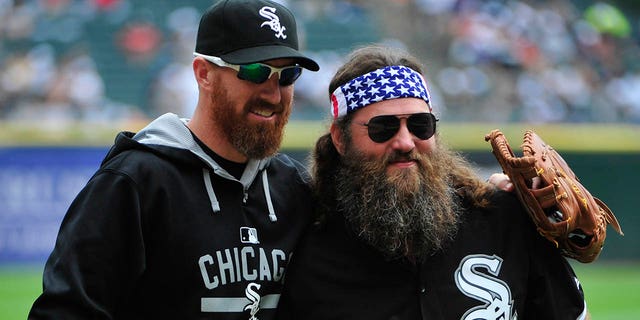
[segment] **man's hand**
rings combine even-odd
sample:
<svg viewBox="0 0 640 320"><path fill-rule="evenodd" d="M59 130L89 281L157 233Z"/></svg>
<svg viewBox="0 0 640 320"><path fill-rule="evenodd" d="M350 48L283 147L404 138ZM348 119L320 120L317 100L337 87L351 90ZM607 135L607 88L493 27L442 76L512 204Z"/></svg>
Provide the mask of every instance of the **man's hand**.
<svg viewBox="0 0 640 320"><path fill-rule="evenodd" d="M502 173L494 173L489 177L488 182L494 185L498 188L504 191L510 192L514 191L514 186L510 179L506 174ZM534 177L532 180L532 185L531 189L536 189L540 188L541 183L541 179L538 177Z"/></svg>
<svg viewBox="0 0 640 320"><path fill-rule="evenodd" d="M514 186L513 184L507 175L502 173L494 173L489 177L488 182L492 184L497 187L497 188L505 191L510 192L514 191Z"/></svg>

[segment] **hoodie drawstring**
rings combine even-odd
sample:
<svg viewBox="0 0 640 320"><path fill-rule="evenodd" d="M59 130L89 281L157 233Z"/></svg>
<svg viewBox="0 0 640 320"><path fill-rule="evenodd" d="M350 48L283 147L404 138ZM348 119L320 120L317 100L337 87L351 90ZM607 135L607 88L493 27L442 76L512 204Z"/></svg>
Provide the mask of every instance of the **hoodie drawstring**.
<svg viewBox="0 0 640 320"><path fill-rule="evenodd" d="M216 213L221 211L220 206L212 186L212 183L209 171L208 169L204 168L203 171L203 176L205 185L211 204L213 212Z"/></svg>
<svg viewBox="0 0 640 320"><path fill-rule="evenodd" d="M207 193L209 197L211 204L213 212L216 213L221 211L219 202L217 198L213 189L210 173L209 169L203 168L203 177ZM268 178L266 170L263 170L262 173L263 189L268 208L270 221L275 222L277 221L277 217L275 212L270 194Z"/></svg>
<svg viewBox="0 0 640 320"><path fill-rule="evenodd" d="M269 212L269 217L272 222L276 222L277 221L277 217L274 210L270 194L267 174L267 170L266 169L262 171L263 188Z"/></svg>

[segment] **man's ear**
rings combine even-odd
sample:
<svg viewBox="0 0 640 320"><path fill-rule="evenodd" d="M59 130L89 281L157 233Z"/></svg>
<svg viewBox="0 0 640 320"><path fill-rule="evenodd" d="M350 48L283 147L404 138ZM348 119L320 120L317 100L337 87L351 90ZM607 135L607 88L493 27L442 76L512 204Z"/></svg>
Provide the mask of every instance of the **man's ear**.
<svg viewBox="0 0 640 320"><path fill-rule="evenodd" d="M330 132L333 144L340 155L344 155L344 145L342 132L335 123L332 123L330 127Z"/></svg>
<svg viewBox="0 0 640 320"><path fill-rule="evenodd" d="M193 61L192 66L194 73L195 79L200 87L206 90L211 90L213 86L213 79L211 71L212 71L212 67L208 61L201 57L196 57Z"/></svg>

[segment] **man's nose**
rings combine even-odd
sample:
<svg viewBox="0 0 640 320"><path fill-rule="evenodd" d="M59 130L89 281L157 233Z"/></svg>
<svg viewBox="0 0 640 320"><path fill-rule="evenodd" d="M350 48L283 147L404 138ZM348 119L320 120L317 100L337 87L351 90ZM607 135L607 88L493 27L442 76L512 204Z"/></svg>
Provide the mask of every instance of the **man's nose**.
<svg viewBox="0 0 640 320"><path fill-rule="evenodd" d="M272 104L280 104L282 97L281 88L282 88L279 84L279 76L276 72L270 76L264 83L260 84L260 94L261 98L268 102Z"/></svg>
<svg viewBox="0 0 640 320"><path fill-rule="evenodd" d="M400 127L397 133L392 137L391 146L393 149L403 153L409 152L415 148L415 141L416 137L408 130L406 123L406 119L402 119Z"/></svg>

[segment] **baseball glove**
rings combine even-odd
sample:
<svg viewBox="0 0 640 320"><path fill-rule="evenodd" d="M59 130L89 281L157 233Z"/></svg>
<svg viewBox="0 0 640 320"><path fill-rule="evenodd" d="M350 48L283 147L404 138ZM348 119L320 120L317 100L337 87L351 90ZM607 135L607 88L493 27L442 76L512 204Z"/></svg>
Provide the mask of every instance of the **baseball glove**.
<svg viewBox="0 0 640 320"><path fill-rule="evenodd" d="M536 225L538 232L558 247L564 255L584 263L588 263L596 260L602 249L606 236L606 228L609 223L619 234L623 235L620 225L611 210L600 200L590 194L564 160L553 148L545 143L538 135L531 131L525 131L522 147L523 157L516 157L502 132L498 130L494 130L485 136L485 141L490 141L494 154L506 175L508 175L515 187L515 192Z"/></svg>

